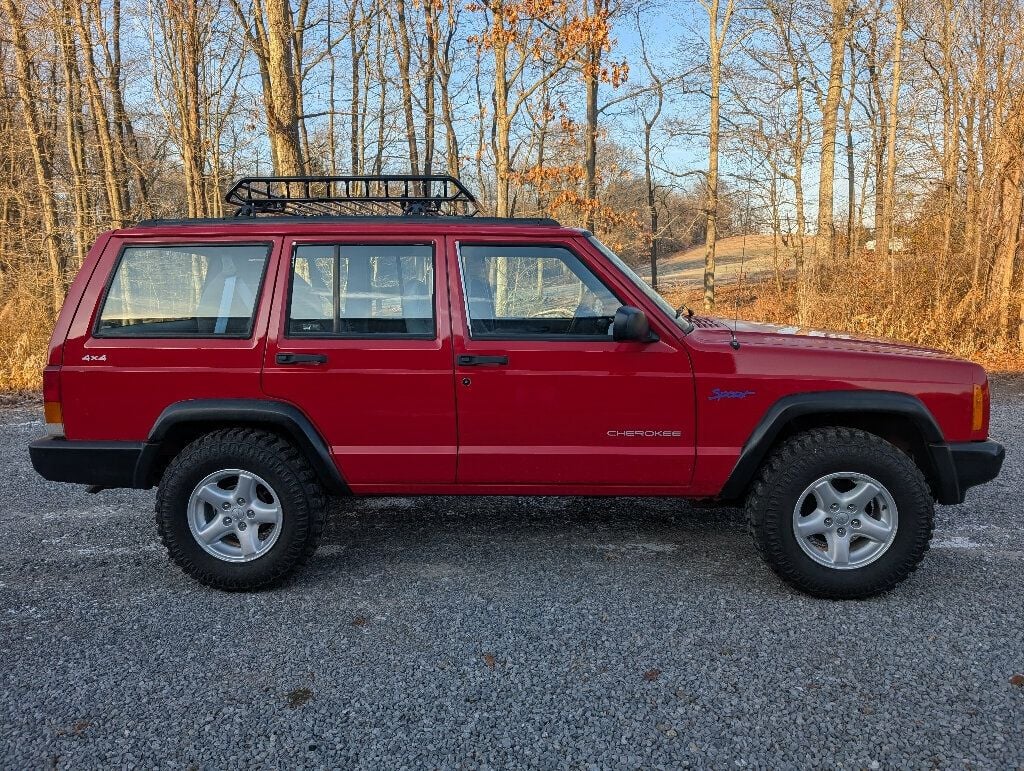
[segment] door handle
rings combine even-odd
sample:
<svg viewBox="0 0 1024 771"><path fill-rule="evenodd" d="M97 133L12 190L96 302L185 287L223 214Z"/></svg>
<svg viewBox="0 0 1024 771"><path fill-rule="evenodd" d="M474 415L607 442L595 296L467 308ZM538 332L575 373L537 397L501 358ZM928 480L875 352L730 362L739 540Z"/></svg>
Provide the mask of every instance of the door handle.
<svg viewBox="0 0 1024 771"><path fill-rule="evenodd" d="M285 353L278 353L276 356L276 363L282 365L307 364L315 364L317 365L327 363L328 357L323 354L307 354Z"/></svg>
<svg viewBox="0 0 1024 771"><path fill-rule="evenodd" d="M460 366L470 366L491 365L504 366L508 364L508 355L487 356L465 355L459 355L457 361Z"/></svg>

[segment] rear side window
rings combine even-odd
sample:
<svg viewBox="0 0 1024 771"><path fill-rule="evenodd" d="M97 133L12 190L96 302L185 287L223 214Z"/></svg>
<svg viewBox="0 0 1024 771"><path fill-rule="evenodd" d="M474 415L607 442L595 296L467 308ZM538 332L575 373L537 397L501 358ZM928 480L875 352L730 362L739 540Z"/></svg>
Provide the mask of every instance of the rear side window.
<svg viewBox="0 0 1024 771"><path fill-rule="evenodd" d="M252 333L254 315L270 250L270 245L175 245L124 247L101 311L95 334L100 337L249 337Z"/></svg>
<svg viewBox="0 0 1024 771"><path fill-rule="evenodd" d="M293 255L288 327L288 335L294 337L412 337L433 338L435 334L433 248L428 245L317 245L297 246Z"/></svg>

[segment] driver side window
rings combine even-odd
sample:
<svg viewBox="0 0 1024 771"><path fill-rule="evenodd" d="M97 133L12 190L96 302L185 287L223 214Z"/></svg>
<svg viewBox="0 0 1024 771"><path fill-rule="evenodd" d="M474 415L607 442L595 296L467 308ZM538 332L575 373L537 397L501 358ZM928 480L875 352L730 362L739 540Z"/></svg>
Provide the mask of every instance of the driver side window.
<svg viewBox="0 0 1024 771"><path fill-rule="evenodd" d="M616 311L623 304L570 250L560 247L459 245L459 255L471 335L475 339L611 339L611 327Z"/></svg>

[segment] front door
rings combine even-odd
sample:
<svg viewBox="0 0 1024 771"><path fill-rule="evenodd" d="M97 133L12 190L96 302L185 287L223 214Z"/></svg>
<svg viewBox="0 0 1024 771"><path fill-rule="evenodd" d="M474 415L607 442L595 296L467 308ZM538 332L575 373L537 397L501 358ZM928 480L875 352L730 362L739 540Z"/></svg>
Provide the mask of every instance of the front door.
<svg viewBox="0 0 1024 771"><path fill-rule="evenodd" d="M640 292L601 265L581 240L522 242L480 238L454 243L449 251L449 273L456 278L452 287L459 449L458 482L463 485L556 487L577 485L602 486L609 493L662 487L683 488L689 483L693 468L695 439L693 386L689 359L681 343L663 328L660 341L645 343L612 341L611 326L616 310L623 305L641 305Z"/></svg>
<svg viewBox="0 0 1024 771"><path fill-rule="evenodd" d="M285 244L287 259L282 259L263 374L263 391L302 408L323 434L345 480L356 492L386 490L389 485L448 484L455 482L456 457L455 408L446 266L441 239L368 239L355 240L298 240Z"/></svg>

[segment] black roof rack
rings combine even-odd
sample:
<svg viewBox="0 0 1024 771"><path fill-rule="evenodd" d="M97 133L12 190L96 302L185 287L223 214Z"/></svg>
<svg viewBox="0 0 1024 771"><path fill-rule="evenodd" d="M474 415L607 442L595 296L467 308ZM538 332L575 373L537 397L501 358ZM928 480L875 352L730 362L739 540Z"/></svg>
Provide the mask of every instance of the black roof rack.
<svg viewBox="0 0 1024 771"><path fill-rule="evenodd" d="M451 216L470 217L476 215L479 209L476 199L457 178L445 175L359 175L355 176L258 176L239 179L226 194L226 202L238 206L235 216L283 215L304 217L329 216Z"/></svg>

